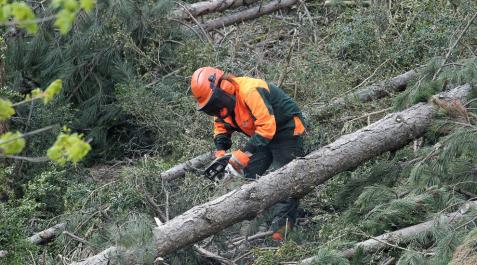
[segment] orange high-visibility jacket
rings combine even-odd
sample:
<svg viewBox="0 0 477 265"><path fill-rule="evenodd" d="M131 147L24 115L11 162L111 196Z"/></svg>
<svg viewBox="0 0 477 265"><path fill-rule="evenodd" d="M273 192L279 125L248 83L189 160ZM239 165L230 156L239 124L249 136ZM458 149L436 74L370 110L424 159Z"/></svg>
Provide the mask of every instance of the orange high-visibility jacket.
<svg viewBox="0 0 477 265"><path fill-rule="evenodd" d="M290 131L289 135L291 137L303 134L305 130L303 123L301 112L296 103L278 87L267 83L263 80L247 77L236 77L232 79L237 83L233 91L236 101L233 115L229 116L224 119L214 118L214 140L217 150L228 150L231 146L231 135L235 130L243 133L251 137L243 150L254 153L261 147L265 146L276 136L278 132L286 131Z"/></svg>

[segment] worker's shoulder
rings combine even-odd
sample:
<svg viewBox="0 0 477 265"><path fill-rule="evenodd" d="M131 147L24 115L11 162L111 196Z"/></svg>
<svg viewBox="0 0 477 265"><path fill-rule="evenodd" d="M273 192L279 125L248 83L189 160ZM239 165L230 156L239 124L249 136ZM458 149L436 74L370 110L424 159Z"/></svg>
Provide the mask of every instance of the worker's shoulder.
<svg viewBox="0 0 477 265"><path fill-rule="evenodd" d="M250 77L237 77L233 79L237 82L238 86L239 84L239 89L240 93L244 95L248 94L252 91L256 90L258 88L263 88L267 90L269 90L269 86L268 85L264 80Z"/></svg>

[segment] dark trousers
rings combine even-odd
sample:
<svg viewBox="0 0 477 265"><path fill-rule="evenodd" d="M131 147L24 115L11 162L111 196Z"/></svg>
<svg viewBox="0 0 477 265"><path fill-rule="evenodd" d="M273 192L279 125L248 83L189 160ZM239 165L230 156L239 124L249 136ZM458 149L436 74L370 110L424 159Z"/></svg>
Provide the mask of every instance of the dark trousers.
<svg viewBox="0 0 477 265"><path fill-rule="evenodd" d="M274 139L265 147L260 150L253 155L248 165L244 171L246 178L254 179L258 176L263 175L268 168L277 169L285 165L294 159L295 157L303 155L302 140L302 136L293 136L293 132L286 132L278 133ZM287 219L290 222L295 223L297 216L297 209L299 203L297 199L290 198L276 204L270 209L270 213L274 218L271 225L272 230L275 231L286 224Z"/></svg>

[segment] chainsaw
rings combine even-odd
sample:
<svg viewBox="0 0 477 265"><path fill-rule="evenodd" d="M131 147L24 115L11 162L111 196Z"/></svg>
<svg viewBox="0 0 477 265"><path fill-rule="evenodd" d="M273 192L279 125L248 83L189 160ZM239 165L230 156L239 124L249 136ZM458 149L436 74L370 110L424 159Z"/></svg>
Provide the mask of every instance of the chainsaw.
<svg viewBox="0 0 477 265"><path fill-rule="evenodd" d="M228 163L230 158L231 158L231 154L226 154L225 156L217 158L209 164L206 168L203 173L203 177L204 176L212 181L216 182L220 181L224 181L230 177L232 176L243 177L245 177L240 173Z"/></svg>

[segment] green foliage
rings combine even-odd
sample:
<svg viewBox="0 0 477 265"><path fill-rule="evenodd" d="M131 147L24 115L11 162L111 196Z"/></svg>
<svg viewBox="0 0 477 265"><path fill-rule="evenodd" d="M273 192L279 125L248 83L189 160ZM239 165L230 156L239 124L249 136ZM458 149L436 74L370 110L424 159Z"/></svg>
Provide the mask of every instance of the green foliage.
<svg viewBox="0 0 477 265"><path fill-rule="evenodd" d="M410 251L408 252L406 252L402 255L397 263L397 265L426 265L428 264L426 260L422 254Z"/></svg>
<svg viewBox="0 0 477 265"><path fill-rule="evenodd" d="M199 113L195 110L195 104L190 97L184 97L185 91L188 87L182 82L173 77L150 88L134 83L117 87L116 94L119 104L124 111L135 118L139 126L143 127L149 131L150 136L153 140L153 149L157 150L160 154L167 154L174 158L180 158L184 153L188 157L198 154L207 150L212 138L211 120L203 114ZM188 142L188 146L183 144Z"/></svg>
<svg viewBox="0 0 477 265"><path fill-rule="evenodd" d="M312 263L312 264L317 265L325 264L328 265L349 265L350 263L346 258L342 256L336 251L328 249L323 248L318 251L318 252L315 257Z"/></svg>
<svg viewBox="0 0 477 265"><path fill-rule="evenodd" d="M64 211L64 196L68 182L70 178L65 170L58 170L54 168L50 168L49 170L43 172L31 180L26 184L24 192L25 194L24 199L34 201L37 205L37 210L41 211L45 214L53 216L60 214Z"/></svg>
<svg viewBox="0 0 477 265"><path fill-rule="evenodd" d="M44 98L43 99L45 104L46 104L51 101L54 97L56 95L60 93L62 88L62 81L60 80L55 80L47 87L43 93Z"/></svg>
<svg viewBox="0 0 477 265"><path fill-rule="evenodd" d="M365 187L363 191L359 196L355 202L355 205L359 208L360 212L369 211L377 205L380 204L385 203L391 200L396 198L396 194L391 188L381 185L374 185Z"/></svg>
<svg viewBox="0 0 477 265"><path fill-rule="evenodd" d="M11 18L13 18L20 28L24 28L30 33L36 33L38 29L37 20L36 16L31 6L29 6L26 2L20 1L15 1L11 3L7 1L2 1L0 4L0 23L6 23ZM86 11L91 11L95 5L95 0L81 0L81 5L75 0L55 0L50 4L54 8L60 8L59 12L56 15L56 20L54 24L58 27L63 34L66 34L70 30L78 12L79 12L81 7Z"/></svg>
<svg viewBox="0 0 477 265"><path fill-rule="evenodd" d="M8 155L17 154L21 152L24 148L26 143L25 139L22 138L22 133L18 132L12 133L13 132L8 132L0 136L0 149L2 153Z"/></svg>
<svg viewBox="0 0 477 265"><path fill-rule="evenodd" d="M27 29L28 32L33 33L37 32L37 25L33 20L35 19L35 15L33 11L30 6L29 6L24 2L14 2L10 4L3 4L2 6L3 12L1 20L6 21L10 16L14 17L17 22L19 23L20 27Z"/></svg>
<svg viewBox="0 0 477 265"><path fill-rule="evenodd" d="M41 218L42 224L55 215L54 221L69 220L68 229L92 243L85 250L98 252L113 244L132 248L140 263L153 263L152 217L157 216L156 209L147 202L147 194L172 218L197 205L224 193L193 171L182 179L166 183L158 180L158 174L168 167L211 148L211 120L196 112L188 88L190 74L198 67L206 65L219 66L232 73L258 76L275 83L286 72L283 88L302 105L328 101L360 86L396 75L434 58L420 73L407 93L398 99L403 106L427 100L431 94L443 89L446 81L452 85L475 81L475 60L460 61L455 57L467 57L475 46L475 26L464 36L437 80L430 82L440 65L449 45L475 4L463 2L457 11L438 2L411 0L393 2L391 7L324 9L309 4L319 41L311 41L311 28L304 24L301 16L285 16L280 20L268 17L237 26L237 30L224 29L221 36L211 33L214 44L204 43L195 36L174 29L163 18L167 8L165 2L120 0L98 1L96 13L75 12L79 8L90 9L92 1L52 1L65 13L62 31L66 29L75 14L79 17L68 35L61 35L51 30L52 23L43 23L36 35L21 35L9 38L7 58L7 86L25 89L48 86L52 80L61 79L63 88L57 100L47 105L30 103L18 107L13 126L17 128L41 128L43 124L59 123L80 130L97 150L90 161L107 161L109 165L97 165L87 171L67 166L63 171L43 167L44 173L36 166L11 165L0 178L8 192L12 183L23 188L15 197L16 202L3 205L7 215L16 212L14 208L31 203L35 207L16 224L9 220L10 230L1 226L0 233L10 233L25 239L24 231L32 231L27 217ZM340 256L340 251L374 235L426 221L444 209L454 212L465 196L456 194L461 189L475 193L475 183L467 183L475 174L474 121L471 117L469 125L456 130L460 125L453 124L424 142L424 147L407 147L400 151L384 154L354 170L334 177L317 190L317 196L307 196L300 205L314 214L306 225L300 226L276 249L260 248L271 245L270 240L249 242L258 245L250 259L257 264L277 264L318 255L317 264L381 264L388 255L399 258L400 264L445 264L471 223L456 230L440 228L432 233L416 237L407 247L410 251L393 250L367 254L361 253L351 262ZM347 131L357 129L366 123L360 120L345 128L342 120L389 107L390 99L364 104L347 103L354 106L349 110L333 113L330 120L315 121L310 151L331 141ZM68 258L86 254L68 238L60 237L43 254L52 264L61 263L59 254ZM204 260L189 247L166 256L168 264L204 264ZM43 138L30 140L26 151L41 155L40 148L54 141L55 133L46 133ZM223 241L238 236L235 226L215 236L209 246L222 250ZM290 33L300 25L295 44L290 48ZM18 263L29 263L29 253L20 251ZM426 145L440 141L441 147L436 151ZM292 52L287 72L285 68L288 49ZM33 89L31 97L40 97L44 92ZM143 157L144 153L160 154L160 158ZM432 251L436 257L420 255ZM303 6L297 6L297 12L302 12ZM32 251L38 258L41 252Z"/></svg>
<svg viewBox="0 0 477 265"><path fill-rule="evenodd" d="M376 235L382 233L388 229L393 228L395 229L405 227L414 224L420 220L427 216L426 212L432 210L433 202L433 197L429 194L422 194L418 195L409 195L400 199L396 199L386 203L376 205L371 211L367 212L364 219L361 224L362 228L369 233Z"/></svg>
<svg viewBox="0 0 477 265"><path fill-rule="evenodd" d="M158 71L162 74L175 61L168 56L176 45L172 42L164 42L174 33L167 23L161 23L167 8L163 2L153 3L148 1L112 0L99 2L95 13L80 13L73 30L67 35L60 37L45 23L35 36L27 36L9 39L9 43L6 58L8 83L13 87L21 87L27 78L41 85L59 78L63 81L62 102L78 110L71 122L71 128L87 133L86 137L92 139L92 145L95 152L91 158L110 157L121 154L129 147L143 148L151 143L150 139L131 117L125 114L117 104L114 89L116 84L136 80L150 69L160 67ZM71 1L57 1L63 11ZM124 145L112 144L120 139ZM88 1L81 1L79 5L88 5ZM61 41L53 41L61 38Z"/></svg>
<svg viewBox="0 0 477 265"><path fill-rule="evenodd" d="M0 120L6 120L10 118L11 116L15 114L15 111L13 107L12 108L12 104L9 100L3 99L0 98Z"/></svg>
<svg viewBox="0 0 477 265"><path fill-rule="evenodd" d="M386 187L393 186L397 180L402 169L396 162L386 161L381 161L378 163L373 163L368 167L364 167L360 170L355 171L349 180L348 178L339 189L334 196L335 201L334 205L339 208L344 208L356 201L365 188L372 185L377 185L381 183ZM387 194L386 198L391 197L391 190L384 188L386 189L382 191ZM398 159L394 160L398 162ZM364 197L362 200L366 200Z"/></svg>
<svg viewBox="0 0 477 265"><path fill-rule="evenodd" d="M30 253L35 253L38 247L33 245L27 241L27 236L29 236L28 229L28 222L32 216L34 216L38 206L35 202L28 200L23 200L23 201L13 204L0 203L0 218L3 222L0 222L0 248L8 252L8 255L0 261L3 264L27 264L31 262Z"/></svg>
<svg viewBox="0 0 477 265"><path fill-rule="evenodd" d="M257 258L255 259L254 264L259 265L271 265L278 264L282 262L300 260L306 257L313 255L310 249L310 246L304 245L300 245L295 242L291 240L287 240L276 250L264 249L256 248L252 250L254 254ZM322 255L326 260L334 263L323 263L321 264L337 265L341 265L345 263L335 263L339 262L341 257L336 253L329 251L324 250Z"/></svg>
<svg viewBox="0 0 477 265"><path fill-rule="evenodd" d="M83 140L83 135L77 133L69 134L69 129L64 129L65 132L61 132L58 136L53 146L49 148L47 154L50 159L60 164L60 165L64 165L68 161L72 162L75 164L84 158L88 153L91 149L91 145Z"/></svg>
<svg viewBox="0 0 477 265"><path fill-rule="evenodd" d="M153 230L154 224L147 220L150 220L147 215L138 215L132 214L129 218L120 225L112 225L109 230L109 236L112 243L124 247L129 250L132 251L136 262L140 264L153 264L156 257L156 252L155 248ZM120 265L122 263L124 258L120 255L114 259L118 259Z"/></svg>

